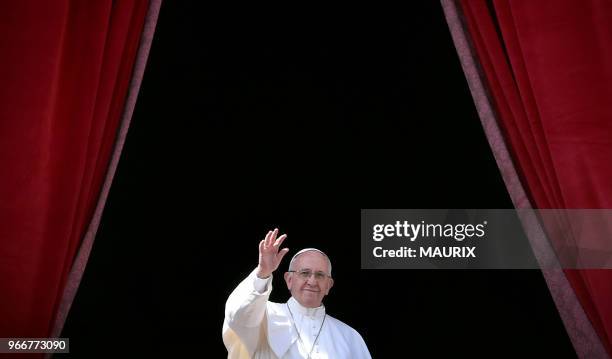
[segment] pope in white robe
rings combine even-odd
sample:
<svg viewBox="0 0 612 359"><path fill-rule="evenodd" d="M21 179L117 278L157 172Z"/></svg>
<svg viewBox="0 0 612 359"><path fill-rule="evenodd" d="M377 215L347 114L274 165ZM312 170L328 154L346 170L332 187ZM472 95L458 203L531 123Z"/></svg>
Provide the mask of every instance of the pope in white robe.
<svg viewBox="0 0 612 359"><path fill-rule="evenodd" d="M288 272L284 274L285 281L292 296L286 303L273 303L268 300L272 289L272 275L289 249L278 250L287 235L277 237L278 229L269 232L259 245L259 265L231 294L227 300L222 335L230 359L272 359L310 358L315 359L372 359L367 347L359 332L327 313L322 301L333 285L331 274L331 263L325 253L313 248L309 248L296 253L290 263Z"/></svg>

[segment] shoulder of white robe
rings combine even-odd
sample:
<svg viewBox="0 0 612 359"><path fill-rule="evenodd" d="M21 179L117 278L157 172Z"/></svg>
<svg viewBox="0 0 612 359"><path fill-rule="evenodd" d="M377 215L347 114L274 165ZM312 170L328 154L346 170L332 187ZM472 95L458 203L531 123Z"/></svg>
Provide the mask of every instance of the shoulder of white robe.
<svg viewBox="0 0 612 359"><path fill-rule="evenodd" d="M328 315L328 320L335 325L340 328L343 333L346 334L348 340L353 344L357 344L362 347L358 349L364 353L356 353L359 354L367 354L364 358L371 358L368 347L360 333L349 325L345 323L338 319ZM357 347L351 346L352 349Z"/></svg>

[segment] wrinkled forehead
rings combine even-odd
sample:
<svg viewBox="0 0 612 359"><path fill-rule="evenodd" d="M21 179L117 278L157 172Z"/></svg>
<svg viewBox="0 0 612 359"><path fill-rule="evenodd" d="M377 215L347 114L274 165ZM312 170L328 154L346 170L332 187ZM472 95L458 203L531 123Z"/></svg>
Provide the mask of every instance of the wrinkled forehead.
<svg viewBox="0 0 612 359"><path fill-rule="evenodd" d="M307 251L299 254L294 258L293 269L296 270L306 269L307 268L316 271L331 272L331 265L327 256L319 251L311 250L313 251Z"/></svg>

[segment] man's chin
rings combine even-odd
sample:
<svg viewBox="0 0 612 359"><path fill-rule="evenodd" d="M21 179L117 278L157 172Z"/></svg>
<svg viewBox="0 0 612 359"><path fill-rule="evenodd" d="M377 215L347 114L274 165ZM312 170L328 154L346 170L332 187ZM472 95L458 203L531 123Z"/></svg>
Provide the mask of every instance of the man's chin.
<svg viewBox="0 0 612 359"><path fill-rule="evenodd" d="M301 304L305 307L312 308L316 308L320 306L321 302L318 298L318 296L303 296L301 302ZM316 293L311 293L314 294L318 294Z"/></svg>

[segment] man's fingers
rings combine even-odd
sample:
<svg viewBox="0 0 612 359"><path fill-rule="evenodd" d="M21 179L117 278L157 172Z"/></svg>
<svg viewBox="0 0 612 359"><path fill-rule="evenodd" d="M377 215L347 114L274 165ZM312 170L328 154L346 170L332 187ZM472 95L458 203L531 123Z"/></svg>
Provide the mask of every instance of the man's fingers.
<svg viewBox="0 0 612 359"><path fill-rule="evenodd" d="M271 253L277 252L279 247L283 242L287 236L284 234L277 238L278 232L278 228L276 228L272 231L269 231L264 240L261 241L260 246L260 252L273 252Z"/></svg>
<svg viewBox="0 0 612 359"><path fill-rule="evenodd" d="M278 232L278 230L279 229L275 228L271 235L269 239L269 241L268 245L270 246L274 244L275 243Z"/></svg>
<svg viewBox="0 0 612 359"><path fill-rule="evenodd" d="M272 231L269 231L265 237L263 245L264 245L264 249L265 248L269 245L269 239L272 233Z"/></svg>
<svg viewBox="0 0 612 359"><path fill-rule="evenodd" d="M259 244L259 252L262 253L264 248L264 241L266 240L261 240Z"/></svg>
<svg viewBox="0 0 612 359"><path fill-rule="evenodd" d="M280 263L285 255L288 253L289 249L290 248L283 248L279 253L277 257L278 259L278 263Z"/></svg>
<svg viewBox="0 0 612 359"><path fill-rule="evenodd" d="M283 242L287 236L288 235L284 234L282 235L275 241L274 246L279 247Z"/></svg>

